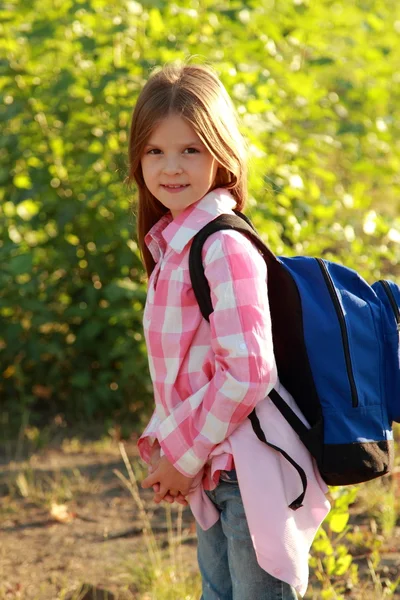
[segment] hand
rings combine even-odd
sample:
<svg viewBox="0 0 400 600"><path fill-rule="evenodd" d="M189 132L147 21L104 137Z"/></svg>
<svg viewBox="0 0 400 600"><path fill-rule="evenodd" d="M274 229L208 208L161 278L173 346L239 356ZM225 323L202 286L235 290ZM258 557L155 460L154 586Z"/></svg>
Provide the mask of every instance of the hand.
<svg viewBox="0 0 400 600"><path fill-rule="evenodd" d="M161 449L158 440L155 440L150 452L150 461L149 468L148 466L149 473L153 473L154 471L157 467L160 460L160 451Z"/></svg>
<svg viewBox="0 0 400 600"><path fill-rule="evenodd" d="M164 497L162 500L163 501L173 505L174 501L183 506L187 506L188 505L188 501L186 499L180 492L176 492L175 490L169 490L169 491ZM152 486L155 494L159 494L158 493L160 489L160 484L158 483ZM160 502L158 501L154 500L158 503Z"/></svg>
<svg viewBox="0 0 400 600"><path fill-rule="evenodd" d="M161 449L158 440L155 441L151 449L150 460L149 468L148 469L150 474L154 472L156 469L160 460L160 451ZM171 504L175 502L184 506L188 506L188 503L184 496L175 490L171 490L164 496L163 501ZM160 490L160 485L161 484L157 483L152 486L155 494L158 494Z"/></svg>
<svg viewBox="0 0 400 600"><path fill-rule="evenodd" d="M158 490L155 494L154 501L158 503L163 500L170 490L175 491L185 497L189 492L194 478L187 477L182 474L168 461L166 456L161 457L155 470L144 479L141 486L146 489L152 487L156 484L160 484Z"/></svg>

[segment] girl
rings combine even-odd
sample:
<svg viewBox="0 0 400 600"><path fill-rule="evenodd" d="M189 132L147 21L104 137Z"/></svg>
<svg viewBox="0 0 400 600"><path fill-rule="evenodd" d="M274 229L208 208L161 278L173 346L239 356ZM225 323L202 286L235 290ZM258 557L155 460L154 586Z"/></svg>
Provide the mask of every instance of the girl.
<svg viewBox="0 0 400 600"><path fill-rule="evenodd" d="M280 387L275 367L268 302L266 264L248 238L235 231L219 231L208 238L203 250L203 261L214 309L209 323L202 318L191 287L188 265L189 248L196 232L220 214L244 208L247 192L245 153L232 102L215 73L205 65L167 66L152 75L140 94L132 116L129 147L130 181L135 180L138 190L138 240L149 279L144 328L155 398L155 411L139 442L140 455L151 467L142 487L153 487L156 502L189 502L197 522L199 567L202 575L203 600L289 600L306 591L308 575L308 552L316 530L329 509L324 487L305 448L267 396L274 386L295 409L292 398ZM307 474L308 484L303 506L295 512L287 506L299 494L297 473L280 455L258 440L247 417L255 406L267 439L293 455Z"/></svg>

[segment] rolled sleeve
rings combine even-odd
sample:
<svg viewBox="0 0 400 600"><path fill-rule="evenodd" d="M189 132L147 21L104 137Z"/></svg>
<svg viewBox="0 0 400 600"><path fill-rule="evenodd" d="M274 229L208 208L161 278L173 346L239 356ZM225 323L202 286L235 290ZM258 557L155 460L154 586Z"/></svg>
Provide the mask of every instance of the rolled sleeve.
<svg viewBox="0 0 400 600"><path fill-rule="evenodd" d="M160 425L161 421L157 416L155 410L147 426L138 441L138 447L141 458L147 463L150 464L151 450L157 438L157 430Z"/></svg>
<svg viewBox="0 0 400 600"><path fill-rule="evenodd" d="M236 231L221 231L210 236L203 249L203 259L205 274L210 286L213 311L210 317L211 344L215 361L215 372L209 382L179 405L159 424L156 435L165 454L178 470L188 476L194 476L204 465L214 447L228 437L232 432L250 413L257 404L271 391L277 379L273 349L270 316L268 301L266 265L262 257L249 240Z"/></svg>

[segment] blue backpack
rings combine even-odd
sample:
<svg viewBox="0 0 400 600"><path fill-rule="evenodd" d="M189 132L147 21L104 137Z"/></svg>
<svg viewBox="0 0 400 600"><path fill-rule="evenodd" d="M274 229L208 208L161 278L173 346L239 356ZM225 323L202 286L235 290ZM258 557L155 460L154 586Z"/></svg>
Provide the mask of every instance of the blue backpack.
<svg viewBox="0 0 400 600"><path fill-rule="evenodd" d="M268 271L268 293L271 315L274 350L280 382L291 394L310 425L306 427L274 389L269 396L316 460L322 478L330 485L343 485L359 483L384 475L392 469L394 446L391 423L400 419L400 287L391 281L381 280L370 286L353 270L319 258L303 257L285 258L276 256L266 247L248 219L241 213L219 215L195 235L191 246L189 264L192 286L203 317L208 320L213 310L209 288L202 262L202 246L210 234L223 229L233 229L248 235L265 259ZM292 458L285 455L298 471L303 481L303 494L290 505L295 510L301 505L306 489L305 474ZM249 417L258 438L267 443L254 410Z"/></svg>

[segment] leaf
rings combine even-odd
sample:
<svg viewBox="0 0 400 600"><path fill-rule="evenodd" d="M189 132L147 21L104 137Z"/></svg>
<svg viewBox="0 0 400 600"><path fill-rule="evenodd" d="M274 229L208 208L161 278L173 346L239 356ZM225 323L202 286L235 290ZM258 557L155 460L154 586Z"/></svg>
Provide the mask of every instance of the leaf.
<svg viewBox="0 0 400 600"><path fill-rule="evenodd" d="M6 183L10 177L10 174L8 169L1 167L0 168L0 184L2 185Z"/></svg>
<svg viewBox="0 0 400 600"><path fill-rule="evenodd" d="M160 36L165 30L165 26L159 10L153 7L149 12L149 25L152 32L156 38Z"/></svg>
<svg viewBox="0 0 400 600"><path fill-rule="evenodd" d="M92 340L104 329L105 325L104 323L93 321L94 322L89 322L85 324L80 328L78 336L79 340L84 339L88 340Z"/></svg>
<svg viewBox="0 0 400 600"><path fill-rule="evenodd" d="M32 268L32 262L33 258L31 254L24 254L12 258L9 263L8 266L9 271L15 275L18 275L31 272Z"/></svg>
<svg viewBox="0 0 400 600"><path fill-rule="evenodd" d="M24 220L28 221L39 212L40 208L39 203L34 201L30 199L27 199L17 205L16 211L19 216Z"/></svg>
<svg viewBox="0 0 400 600"><path fill-rule="evenodd" d="M78 372L75 374L71 376L70 381L72 385L76 387L81 389L85 389L89 387L91 384L91 378L89 374L85 371L81 371L83 372Z"/></svg>
<svg viewBox="0 0 400 600"><path fill-rule="evenodd" d="M308 61L311 66L323 66L332 64L335 62L333 58L329 57L320 57L315 59L311 59Z"/></svg>
<svg viewBox="0 0 400 600"><path fill-rule="evenodd" d="M14 186L20 189L29 189L32 187L32 183L30 178L28 175L24 174L18 174L20 175L16 175L13 179Z"/></svg>
<svg viewBox="0 0 400 600"><path fill-rule="evenodd" d="M338 558L336 562L335 573L336 576L341 576L345 574L349 569L352 563L352 558L351 554L347 554L344 556L342 556Z"/></svg>
<svg viewBox="0 0 400 600"><path fill-rule="evenodd" d="M343 532L347 525L350 516L348 512L346 513L333 513L330 519L329 520L329 527L332 531L336 533L340 533Z"/></svg>
<svg viewBox="0 0 400 600"><path fill-rule="evenodd" d="M321 553L327 556L333 554L333 548L331 542L327 536L325 537L318 537L318 538L314 540L313 547L313 551Z"/></svg>
<svg viewBox="0 0 400 600"><path fill-rule="evenodd" d="M72 521L76 518L76 513L69 510L67 505L63 504L52 503L50 510L50 514L53 519L61 523L68 523Z"/></svg>
<svg viewBox="0 0 400 600"><path fill-rule="evenodd" d="M116 281L115 283L111 283L104 288L104 295L107 300L113 303L118 301L124 298L134 298L136 294L135 283L127 281L125 285L122 281Z"/></svg>
<svg viewBox="0 0 400 600"><path fill-rule="evenodd" d="M337 135L350 134L358 135L362 135L366 133L365 128L365 126L361 123L357 123L348 121L343 123L338 127L337 131Z"/></svg>

